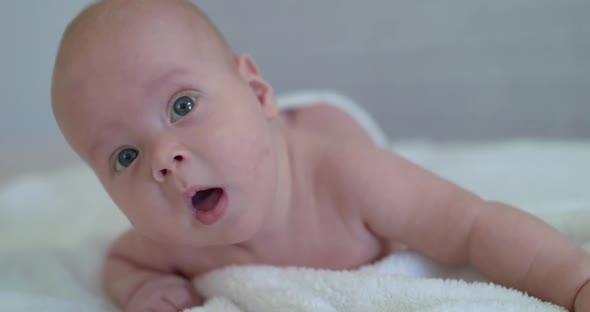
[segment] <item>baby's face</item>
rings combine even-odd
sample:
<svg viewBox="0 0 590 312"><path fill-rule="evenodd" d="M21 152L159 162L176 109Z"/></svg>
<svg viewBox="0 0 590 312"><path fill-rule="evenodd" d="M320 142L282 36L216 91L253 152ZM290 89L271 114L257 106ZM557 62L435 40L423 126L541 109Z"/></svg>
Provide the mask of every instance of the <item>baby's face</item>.
<svg viewBox="0 0 590 312"><path fill-rule="evenodd" d="M235 68L248 69L251 61L247 56L237 57L233 66L198 51L206 42L196 43L182 34L162 31L142 33L132 38L106 43L84 56L84 61L71 66L57 91L56 117L66 138L73 148L93 169L108 193L138 231L155 240L196 246L233 243L245 240L259 228L266 212L275 202L277 179L277 158L269 122L273 103L263 103L248 79L259 78L253 71L247 74Z"/></svg>

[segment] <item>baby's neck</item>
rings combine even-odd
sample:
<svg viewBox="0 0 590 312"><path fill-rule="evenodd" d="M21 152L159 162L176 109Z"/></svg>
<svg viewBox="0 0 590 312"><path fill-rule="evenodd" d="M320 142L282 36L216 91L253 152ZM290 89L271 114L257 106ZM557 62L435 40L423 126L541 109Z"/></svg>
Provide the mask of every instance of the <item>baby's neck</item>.
<svg viewBox="0 0 590 312"><path fill-rule="evenodd" d="M261 230L251 239L238 245L256 254L262 255L270 250L278 251L282 247L289 246L288 242L296 235L300 234L301 227L306 218L302 218L302 214L306 214L305 210L313 207L314 195L310 190L314 187L310 182L309 175L312 167L307 150L304 140L298 140L296 131L281 118L271 124L277 156L278 183L275 204L268 213Z"/></svg>

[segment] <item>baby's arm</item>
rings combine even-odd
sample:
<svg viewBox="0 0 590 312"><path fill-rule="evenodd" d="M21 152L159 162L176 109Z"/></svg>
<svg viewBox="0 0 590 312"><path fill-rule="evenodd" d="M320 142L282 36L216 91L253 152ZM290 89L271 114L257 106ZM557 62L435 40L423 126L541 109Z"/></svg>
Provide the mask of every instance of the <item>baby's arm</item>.
<svg viewBox="0 0 590 312"><path fill-rule="evenodd" d="M103 275L104 287L107 293L115 303L126 312L151 311L176 312L200 304L200 300L188 278L183 277L172 270L172 266L167 264L168 260L161 256L166 254L141 238L132 230L120 237L112 246L105 260L103 268Z"/></svg>
<svg viewBox="0 0 590 312"><path fill-rule="evenodd" d="M463 264L470 263L495 282L526 291L530 294L572 309L577 294L590 277L590 258L584 251L558 232L538 219L524 212L500 203L484 201L475 195L387 151L371 150L350 146L338 154L343 165L338 166L338 175L345 175L343 189L338 193L351 195L350 201L356 200L363 209L362 217L371 231L385 239L404 243L438 260L452 264Z"/></svg>

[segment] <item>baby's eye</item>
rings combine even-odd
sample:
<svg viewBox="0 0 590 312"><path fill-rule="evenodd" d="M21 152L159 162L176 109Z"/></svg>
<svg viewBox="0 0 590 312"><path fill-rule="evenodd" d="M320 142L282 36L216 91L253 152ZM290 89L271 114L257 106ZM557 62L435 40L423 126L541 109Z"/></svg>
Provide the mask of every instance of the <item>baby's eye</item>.
<svg viewBox="0 0 590 312"><path fill-rule="evenodd" d="M192 111L195 105L195 97L186 96L182 96L176 99L171 108L170 116L172 124L181 118L185 116Z"/></svg>
<svg viewBox="0 0 590 312"><path fill-rule="evenodd" d="M139 153L136 149L130 148L125 148L118 152L116 156L115 163L115 170L117 171L121 171L131 165L134 160L138 157Z"/></svg>

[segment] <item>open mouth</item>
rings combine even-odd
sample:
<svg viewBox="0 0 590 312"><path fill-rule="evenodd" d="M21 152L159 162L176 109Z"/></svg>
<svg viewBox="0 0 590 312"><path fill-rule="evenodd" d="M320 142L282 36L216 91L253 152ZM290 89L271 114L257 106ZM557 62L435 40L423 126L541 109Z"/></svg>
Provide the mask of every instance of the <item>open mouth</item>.
<svg viewBox="0 0 590 312"><path fill-rule="evenodd" d="M216 222L224 216L227 205L227 201L224 190L221 188L209 188L197 192L191 197L191 201L195 216L200 222L206 225L210 225Z"/></svg>
<svg viewBox="0 0 590 312"><path fill-rule="evenodd" d="M214 209L222 194L223 194L223 190L220 188L211 188L205 190L199 191L194 194L192 198L192 202L193 208L197 211L208 212Z"/></svg>

